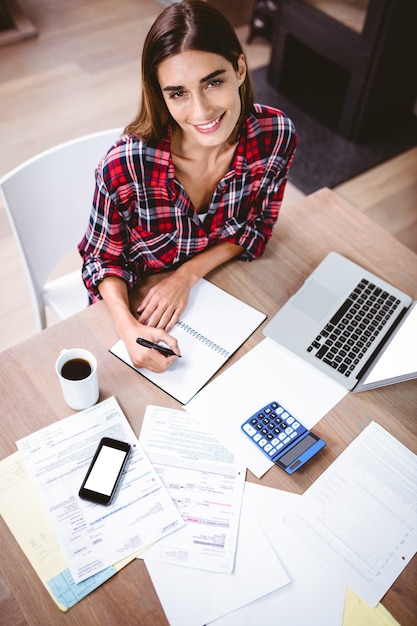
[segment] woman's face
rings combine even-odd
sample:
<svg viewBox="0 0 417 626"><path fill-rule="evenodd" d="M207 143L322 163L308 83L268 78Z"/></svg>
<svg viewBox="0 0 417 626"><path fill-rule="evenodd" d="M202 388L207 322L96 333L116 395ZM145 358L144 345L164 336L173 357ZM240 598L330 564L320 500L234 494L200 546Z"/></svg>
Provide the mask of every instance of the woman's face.
<svg viewBox="0 0 417 626"><path fill-rule="evenodd" d="M167 108L183 134L183 139L190 140L203 146L214 147L226 143L234 131L240 117L241 107L239 88L246 76L246 65L243 55L239 58L237 71L233 68L232 64L223 57L214 53L199 51L185 51L164 60L158 67L158 80Z"/></svg>

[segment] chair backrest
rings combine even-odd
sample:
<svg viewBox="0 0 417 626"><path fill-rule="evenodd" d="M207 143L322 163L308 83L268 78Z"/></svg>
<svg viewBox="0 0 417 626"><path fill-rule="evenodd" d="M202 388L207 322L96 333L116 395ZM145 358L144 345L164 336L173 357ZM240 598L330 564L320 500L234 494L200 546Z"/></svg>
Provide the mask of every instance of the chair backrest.
<svg viewBox="0 0 417 626"><path fill-rule="evenodd" d="M25 264L35 299L39 303L43 285L48 277L61 260L76 247L86 229L91 208L95 182L94 173L99 160L121 135L123 129L112 129L88 135L66 142L39 154L20 165L0 179L0 187L8 216Z"/></svg>

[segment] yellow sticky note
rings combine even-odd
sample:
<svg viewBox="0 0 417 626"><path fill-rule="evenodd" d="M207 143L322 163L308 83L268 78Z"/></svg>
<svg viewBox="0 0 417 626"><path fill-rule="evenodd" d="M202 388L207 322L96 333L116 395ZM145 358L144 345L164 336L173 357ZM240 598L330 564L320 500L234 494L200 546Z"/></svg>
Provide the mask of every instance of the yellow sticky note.
<svg viewBox="0 0 417 626"><path fill-rule="evenodd" d="M380 602L374 609L367 604L349 588L347 586L345 597L345 603L343 621L343 626L400 626L399 624L385 608Z"/></svg>

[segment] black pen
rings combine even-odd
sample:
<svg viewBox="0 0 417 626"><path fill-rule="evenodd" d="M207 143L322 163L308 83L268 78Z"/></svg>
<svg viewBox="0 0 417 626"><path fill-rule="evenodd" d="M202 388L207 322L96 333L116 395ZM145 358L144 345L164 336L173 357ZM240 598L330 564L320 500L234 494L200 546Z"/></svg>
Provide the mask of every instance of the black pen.
<svg viewBox="0 0 417 626"><path fill-rule="evenodd" d="M136 338L136 342L140 345L147 348L152 348L167 356L178 356L180 357L182 355L178 355L169 348L160 344L154 343L145 339L141 338Z"/></svg>

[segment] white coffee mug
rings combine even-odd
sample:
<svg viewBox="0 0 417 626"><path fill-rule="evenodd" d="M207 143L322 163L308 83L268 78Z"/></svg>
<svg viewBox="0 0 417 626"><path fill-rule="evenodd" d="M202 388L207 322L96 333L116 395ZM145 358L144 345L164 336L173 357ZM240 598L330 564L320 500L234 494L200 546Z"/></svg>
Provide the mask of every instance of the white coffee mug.
<svg viewBox="0 0 417 626"><path fill-rule="evenodd" d="M80 348L74 348L72 349L63 349L60 353L55 365L56 371L58 377L65 401L69 407L75 410L82 410L92 406L96 403L99 397L99 389L97 371L97 361L93 354L87 350Z"/></svg>

